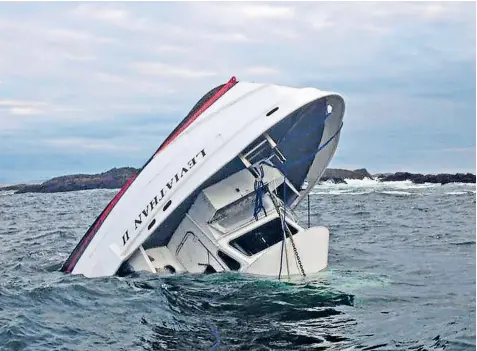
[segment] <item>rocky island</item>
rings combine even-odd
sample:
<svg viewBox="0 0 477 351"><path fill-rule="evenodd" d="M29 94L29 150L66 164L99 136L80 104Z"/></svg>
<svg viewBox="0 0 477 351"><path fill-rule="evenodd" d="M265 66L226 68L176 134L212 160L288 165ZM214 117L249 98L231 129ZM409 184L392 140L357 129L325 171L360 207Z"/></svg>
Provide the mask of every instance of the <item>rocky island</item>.
<svg viewBox="0 0 477 351"><path fill-rule="evenodd" d="M86 174L67 175L53 178L40 184L23 184L13 185L1 188L0 191L9 191L13 190L16 194L29 193L49 193L96 189L117 189L122 187L126 182L130 178L138 172L137 169L130 167L124 167L122 168L114 168L103 173L90 175Z"/></svg>
<svg viewBox="0 0 477 351"><path fill-rule="evenodd" d="M120 189L128 180L140 170L130 167L123 167L121 168L115 168L99 174L79 174L56 177L40 184L22 184L0 187L0 191L15 191L15 194L30 193L50 193L96 189ZM365 168L354 170L327 168L321 178L321 182L329 181L338 184L346 184L346 179L376 179L379 181L404 181L409 180L416 184L429 183L435 183L444 184L457 182L460 183L476 183L476 175L469 173L465 174L461 173L453 174L418 174L406 172L401 172L371 175Z"/></svg>

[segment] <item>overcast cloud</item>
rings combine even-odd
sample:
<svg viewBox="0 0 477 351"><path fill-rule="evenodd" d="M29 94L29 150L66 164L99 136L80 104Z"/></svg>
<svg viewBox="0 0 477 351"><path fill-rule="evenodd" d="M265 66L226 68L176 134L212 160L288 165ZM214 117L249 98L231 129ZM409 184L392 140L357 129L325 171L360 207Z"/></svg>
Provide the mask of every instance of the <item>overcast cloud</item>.
<svg viewBox="0 0 477 351"><path fill-rule="evenodd" d="M369 3L256 3L200 3L72 3L0 3L0 169L0 182L38 180L69 173L101 172L115 166L141 166L169 133L204 93L235 75L238 79L301 86L312 86L339 92L345 97L347 108L340 145L331 166L349 168L367 167L371 172L407 170L421 172L475 172L475 2Z"/></svg>

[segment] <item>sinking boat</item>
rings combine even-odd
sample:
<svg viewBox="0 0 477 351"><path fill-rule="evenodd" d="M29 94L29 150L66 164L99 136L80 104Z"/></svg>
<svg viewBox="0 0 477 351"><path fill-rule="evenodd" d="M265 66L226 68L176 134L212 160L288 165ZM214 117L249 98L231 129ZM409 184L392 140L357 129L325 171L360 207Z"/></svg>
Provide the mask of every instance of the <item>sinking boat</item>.
<svg viewBox="0 0 477 351"><path fill-rule="evenodd" d="M339 94L308 87L301 88L237 81L233 76L228 82L213 89L200 99L190 112L165 140L136 176L130 179L105 208L79 242L62 267L63 272L93 277L110 276L126 272L147 270L159 274L182 273L207 273L235 271L268 276L303 275L319 272L328 266L329 230L325 227L303 227L293 211L303 201L320 178L335 153L343 124L345 106L343 98Z"/></svg>

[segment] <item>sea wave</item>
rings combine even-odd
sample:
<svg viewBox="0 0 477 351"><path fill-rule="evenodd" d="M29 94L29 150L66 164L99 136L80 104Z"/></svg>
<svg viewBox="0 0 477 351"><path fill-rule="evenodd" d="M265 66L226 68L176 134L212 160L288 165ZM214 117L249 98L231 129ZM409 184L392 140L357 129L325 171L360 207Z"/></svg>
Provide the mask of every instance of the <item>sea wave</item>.
<svg viewBox="0 0 477 351"><path fill-rule="evenodd" d="M474 191L451 191L449 192L445 192L446 195L465 195L476 194L476 192Z"/></svg>
<svg viewBox="0 0 477 351"><path fill-rule="evenodd" d="M342 190L341 190L332 190L328 191L314 191L310 192L310 195L364 195L368 194L373 193L373 190L365 191Z"/></svg>
<svg viewBox="0 0 477 351"><path fill-rule="evenodd" d="M380 193L388 195L401 196L408 196L413 195L413 193L404 191L383 191Z"/></svg>
<svg viewBox="0 0 477 351"><path fill-rule="evenodd" d="M15 191L11 190L4 191L0 190L0 196L6 196L13 195Z"/></svg>
<svg viewBox="0 0 477 351"><path fill-rule="evenodd" d="M316 187L343 187L376 188L390 187L404 189L420 189L440 187L441 184L430 183L418 184L413 184L411 180L401 181L392 181L386 182L380 181L376 179L361 179L363 180L355 179L345 179L347 184L336 184L331 181L327 181L315 186ZM455 183L458 184L465 184L463 183Z"/></svg>
<svg viewBox="0 0 477 351"><path fill-rule="evenodd" d="M255 277L240 273L160 277L144 271L124 278L110 277L89 279L79 275L65 275L58 270L84 233L113 196L115 190L97 190L50 194L28 194L0 196L0 264L3 269L0 284L0 350L161 350L302 350L319 349L340 350L396 350L475 349L475 307L475 277L468 272L475 272L475 195L446 196L445 192L474 191L475 187L449 185L426 188L401 188L409 184L380 183L353 181L354 185L330 184L316 187L312 193L337 193L310 197L310 226L326 226L330 232L328 270L312 275L305 266L307 278L300 282ZM296 209L297 216L306 224L308 213L306 204ZM417 196L381 195L381 191L408 192ZM446 346L435 345L446 341Z"/></svg>
<svg viewBox="0 0 477 351"><path fill-rule="evenodd" d="M383 182L376 179L365 179L361 180L355 179L345 179L346 184L336 184L331 181L327 181L316 185L310 195L365 195L373 193L386 195L401 196L420 195L431 192L441 192L445 191L447 195L452 195L475 194L475 184L461 183L453 183L444 185L432 183L416 184L409 180L405 181L397 181Z"/></svg>

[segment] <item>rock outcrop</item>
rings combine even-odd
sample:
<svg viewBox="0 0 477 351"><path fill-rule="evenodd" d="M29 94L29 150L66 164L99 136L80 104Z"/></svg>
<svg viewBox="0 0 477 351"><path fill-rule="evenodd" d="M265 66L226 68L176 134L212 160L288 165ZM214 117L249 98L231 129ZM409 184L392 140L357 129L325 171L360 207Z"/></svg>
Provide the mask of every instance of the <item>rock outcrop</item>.
<svg viewBox="0 0 477 351"><path fill-rule="evenodd" d="M23 188L32 185L24 184L15 184L17 185L12 185L1 187L0 186L0 191L17 191Z"/></svg>
<svg viewBox="0 0 477 351"><path fill-rule="evenodd" d="M96 189L113 189L120 188L124 185L126 181L138 172L137 168L125 167L123 168L114 168L108 171L98 174L90 175L84 174L70 175L57 177L40 184L26 185L16 185L0 188L0 190L16 190L15 194L28 193L49 193Z"/></svg>
<svg viewBox="0 0 477 351"><path fill-rule="evenodd" d="M397 173L385 174L379 174L375 176L381 181L404 181L409 180L416 184L431 183L439 183L443 185L450 183L476 183L476 175L470 173L462 174L464 173L450 174L445 173L437 174L426 174L426 175L417 173L417 174L406 172L395 172Z"/></svg>
<svg viewBox="0 0 477 351"><path fill-rule="evenodd" d="M324 173L320 180L320 182L330 181L336 184L347 184L345 179L359 179L361 180L366 178L373 179L372 175L364 168L352 171L352 170L339 169L327 168Z"/></svg>

